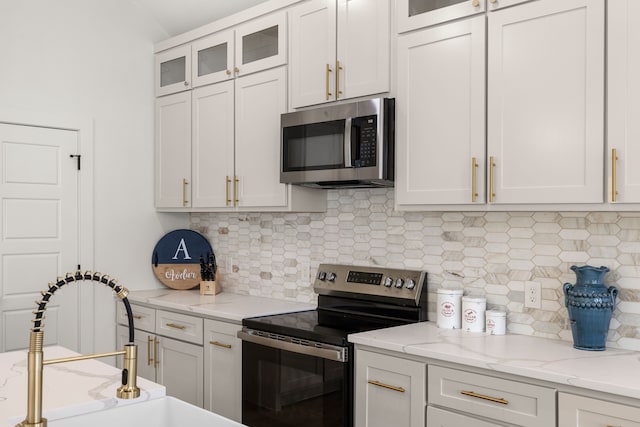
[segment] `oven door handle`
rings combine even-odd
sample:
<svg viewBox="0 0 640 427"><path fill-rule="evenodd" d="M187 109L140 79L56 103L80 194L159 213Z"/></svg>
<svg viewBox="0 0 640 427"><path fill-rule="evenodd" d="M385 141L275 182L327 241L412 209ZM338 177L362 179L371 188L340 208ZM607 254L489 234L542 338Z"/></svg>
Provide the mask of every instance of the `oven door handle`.
<svg viewBox="0 0 640 427"><path fill-rule="evenodd" d="M321 347L313 347L282 340L265 337L254 334L245 330L241 330L237 332L237 337L244 341L250 342L272 348L326 359L346 363L348 358L347 355L347 349L342 347L321 343L313 343Z"/></svg>

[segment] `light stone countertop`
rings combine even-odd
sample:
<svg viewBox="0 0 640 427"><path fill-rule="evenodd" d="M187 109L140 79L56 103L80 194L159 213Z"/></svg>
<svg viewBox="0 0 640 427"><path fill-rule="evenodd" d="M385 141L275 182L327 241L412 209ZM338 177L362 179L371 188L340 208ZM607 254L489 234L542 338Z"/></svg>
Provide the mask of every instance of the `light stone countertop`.
<svg viewBox="0 0 640 427"><path fill-rule="evenodd" d="M43 372L43 416L49 420L54 420L120 406L124 406L162 397L166 394L165 387L139 377L137 384L141 391L141 396L136 399L117 399L116 390L121 384L121 370L95 359L86 360L49 365L45 366ZM0 353L0 425L14 426L25 418L27 409L27 350ZM60 346L44 347L44 359L47 360L78 355L77 353Z"/></svg>
<svg viewBox="0 0 640 427"><path fill-rule="evenodd" d="M434 361L443 361L562 384L640 399L640 352L629 350L607 349L603 351L587 351L574 349L571 342L522 335L510 334L498 336L447 329L439 329L434 322L424 322L349 335L349 341L353 343L430 359Z"/></svg>
<svg viewBox="0 0 640 427"><path fill-rule="evenodd" d="M301 303L262 297L251 296L222 292L216 295L200 295L199 290L187 290L156 289L143 291L131 291L128 296L128 300L132 303L147 305L188 313L198 314L207 317L239 324L245 318L309 310L317 308L315 304Z"/></svg>

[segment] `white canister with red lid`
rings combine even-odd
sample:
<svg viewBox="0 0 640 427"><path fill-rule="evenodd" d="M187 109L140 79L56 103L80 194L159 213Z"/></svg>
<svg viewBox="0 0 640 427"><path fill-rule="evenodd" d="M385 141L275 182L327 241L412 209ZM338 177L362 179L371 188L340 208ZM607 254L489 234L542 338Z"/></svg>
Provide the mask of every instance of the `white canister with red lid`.
<svg viewBox="0 0 640 427"><path fill-rule="evenodd" d="M484 332L485 326L486 298L480 297L464 296L462 299L462 329L471 332Z"/></svg>
<svg viewBox="0 0 640 427"><path fill-rule="evenodd" d="M438 289L437 294L437 325L439 328L454 329L461 329L461 302L463 291L459 289Z"/></svg>

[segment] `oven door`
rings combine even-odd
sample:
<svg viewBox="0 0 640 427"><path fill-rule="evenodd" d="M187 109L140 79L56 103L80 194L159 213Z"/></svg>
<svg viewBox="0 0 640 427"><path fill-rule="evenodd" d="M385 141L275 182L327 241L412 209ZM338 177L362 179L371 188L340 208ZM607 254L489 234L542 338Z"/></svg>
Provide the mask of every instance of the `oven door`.
<svg viewBox="0 0 640 427"><path fill-rule="evenodd" d="M294 338L278 336L274 338L246 328L237 334L243 340L242 363L243 374L242 383L242 423L252 427L324 427L351 426L352 375L346 347L340 347L319 343L310 343Z"/></svg>

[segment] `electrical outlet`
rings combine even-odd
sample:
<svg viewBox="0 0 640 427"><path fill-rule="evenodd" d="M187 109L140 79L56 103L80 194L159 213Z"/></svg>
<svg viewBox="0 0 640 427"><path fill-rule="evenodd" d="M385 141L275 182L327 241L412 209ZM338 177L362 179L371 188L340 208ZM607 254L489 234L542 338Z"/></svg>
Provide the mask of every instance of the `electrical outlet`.
<svg viewBox="0 0 640 427"><path fill-rule="evenodd" d="M524 286L525 290L524 295L524 306L528 308L541 308L541 285L537 282L527 281Z"/></svg>

